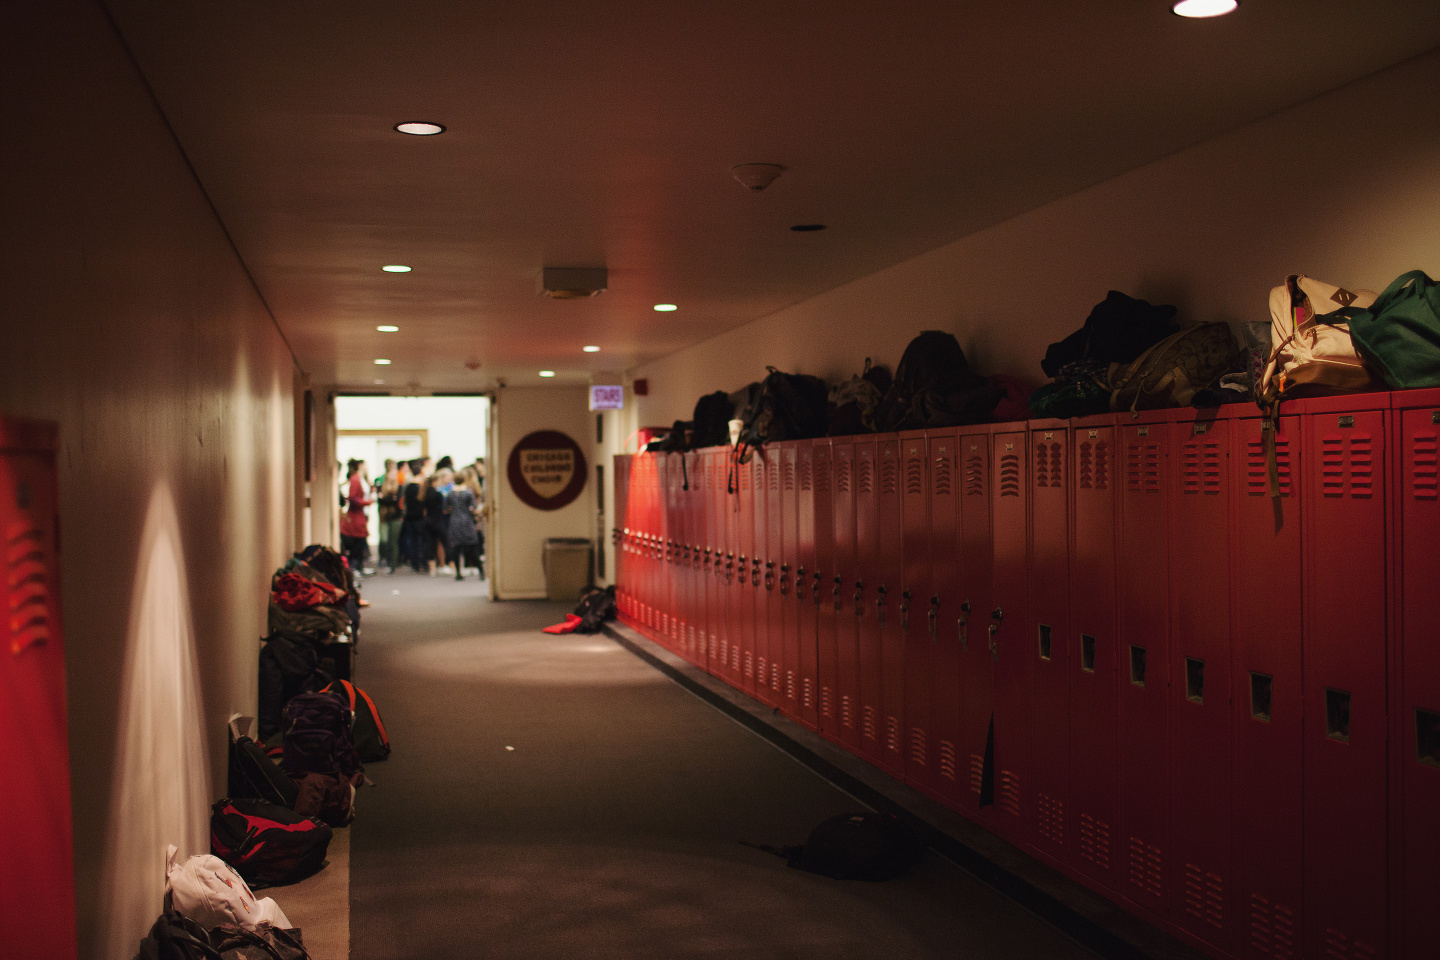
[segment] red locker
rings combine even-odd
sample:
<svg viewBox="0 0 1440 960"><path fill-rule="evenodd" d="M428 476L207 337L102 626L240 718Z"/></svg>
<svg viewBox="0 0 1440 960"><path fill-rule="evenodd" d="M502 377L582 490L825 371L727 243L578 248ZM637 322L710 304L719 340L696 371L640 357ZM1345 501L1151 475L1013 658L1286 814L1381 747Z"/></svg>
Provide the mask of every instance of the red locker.
<svg viewBox="0 0 1440 960"><path fill-rule="evenodd" d="M904 779L915 787L936 797L941 795L934 753L939 745L935 736L933 684L938 663L938 642L930 636L937 628L938 605L930 602L935 593L932 581L930 490L932 475L929 450L925 432L906 432L899 437L903 481L901 501L903 539L901 552L903 557L901 634L904 642L904 688L905 758Z"/></svg>
<svg viewBox="0 0 1440 960"><path fill-rule="evenodd" d="M818 439L813 442L815 569L811 578L811 602L816 614L816 636L817 728L821 734L834 741L840 740L839 720L837 637L841 613L841 580L836 561L835 476L832 456L832 440Z"/></svg>
<svg viewBox="0 0 1440 960"><path fill-rule="evenodd" d="M1234 738L1234 881L1237 936L1233 952L1249 960L1300 956L1303 872L1301 755L1303 750L1301 674L1302 589L1276 589L1288 579L1276 572L1301 570L1301 522L1297 466L1303 461L1297 416L1281 416L1275 446L1280 489L1278 529L1275 500L1270 497L1264 420L1255 416L1231 422L1230 473L1233 490L1230 547L1232 640L1233 644L1232 707Z"/></svg>
<svg viewBox="0 0 1440 960"><path fill-rule="evenodd" d="M656 555L653 601L654 614L652 626L657 633L660 644L673 651L674 647L670 626L670 619L672 612L673 575L670 567L672 494L670 483L669 456L657 454L651 456L656 478L656 522L654 530Z"/></svg>
<svg viewBox="0 0 1440 960"><path fill-rule="evenodd" d="M1171 743L1171 802L1170 863L1171 919L1194 936L1228 952L1236 929L1231 863L1232 745L1229 536L1232 475L1227 467L1231 423L1226 419L1187 419L1194 414L1180 410L1171 429L1172 480L1169 537L1174 547L1170 557Z"/></svg>
<svg viewBox="0 0 1440 960"><path fill-rule="evenodd" d="M796 639L795 656L799 711L797 719L809 729L818 730L817 627L820 578L817 565L815 467L816 441L803 441L796 446L797 472L797 487L795 501L795 550L791 575L791 590Z"/></svg>
<svg viewBox="0 0 1440 960"><path fill-rule="evenodd" d="M1120 656L1115 611L1118 477L1116 466L1117 442L1113 416L1079 419L1072 424L1073 457L1070 594L1071 620L1069 639L1070 707L1069 740L1070 795L1074 833L1070 863L1086 878L1104 888L1119 891L1122 860L1116 847L1118 818L1118 704L1120 677Z"/></svg>
<svg viewBox="0 0 1440 960"><path fill-rule="evenodd" d="M855 443L855 565L856 571L853 614L856 624L860 747L861 755L877 766L883 765L882 730L884 715L884 662L879 612L884 608L887 591L881 591L883 571L879 510L878 444L873 440L860 440Z"/></svg>
<svg viewBox="0 0 1440 960"><path fill-rule="evenodd" d="M995 428L992 444L991 510L993 529L992 609L987 627L989 651L994 669L993 722L994 829L1012 842L1027 844L1033 839L1034 793L1029 780L1033 672L1027 610L1028 593L1027 556L1028 489L1026 432L1012 424Z"/></svg>
<svg viewBox="0 0 1440 960"><path fill-rule="evenodd" d="M1312 956L1384 956L1387 952L1387 642L1385 449L1388 394L1303 401L1299 405L1305 466L1301 474L1304 606L1304 805L1306 953Z"/></svg>
<svg viewBox="0 0 1440 960"><path fill-rule="evenodd" d="M903 535L900 439L894 435L881 438L877 444L877 482L876 505L878 557L877 577L876 624L880 642L881 672L879 711L882 768L893 776L903 779L906 767L904 721L905 664L906 642L903 626L908 618L908 601L903 584Z"/></svg>
<svg viewBox="0 0 1440 960"><path fill-rule="evenodd" d="M728 450L723 448L706 450L706 454L710 461L707 519L711 548L709 585L707 589L708 623L707 652L707 668L711 674L720 677L725 676L725 656L728 651L728 637L726 561L729 544L727 523L730 503L727 491L728 471ZM733 553L731 559L733 576Z"/></svg>
<svg viewBox="0 0 1440 960"><path fill-rule="evenodd" d="M927 438L928 462L926 485L928 520L925 546L929 584L927 595L916 594L912 600L911 629L914 633L917 619L929 653L931 672L929 681L930 728L928 732L927 788L942 800L953 803L962 786L960 721L961 658L960 629L963 590L957 546L959 542L959 489L958 443L953 431L929 431Z"/></svg>
<svg viewBox="0 0 1440 960"><path fill-rule="evenodd" d="M833 497L832 501L834 574L832 578L832 602L834 625L836 710L838 722L837 741L858 754L861 749L860 721L861 699L861 669L859 647L859 627L863 610L863 583L858 565L857 538L857 449L853 440L843 438L832 440Z"/></svg>
<svg viewBox="0 0 1440 960"><path fill-rule="evenodd" d="M1033 802L1032 841L1039 852L1060 863L1069 861L1077 830L1069 803L1069 700L1071 639L1069 574L1071 454L1068 424L1064 421L1032 421L1029 432L1029 450L1028 613L1024 649L1033 686L1028 771Z"/></svg>
<svg viewBox="0 0 1440 960"><path fill-rule="evenodd" d="M741 539L741 472L734 463L732 454L726 453L726 481L720 520L724 530L725 552L722 574L723 594L722 604L725 628L720 641L719 675L737 689L743 687L740 603L739 599L744 585L749 581L740 571L742 550Z"/></svg>
<svg viewBox="0 0 1440 960"><path fill-rule="evenodd" d="M60 621L58 500L56 458L59 434L53 424L0 417L0 521L9 603L0 655L0 756L4 762L6 786L0 793L0 855L0 937L9 955L46 960L73 960L77 953L64 652Z"/></svg>
<svg viewBox="0 0 1440 960"><path fill-rule="evenodd" d="M737 489L734 519L736 529L735 552L735 586L732 598L732 670L735 676L733 684L754 696L755 640L755 586L752 582L752 563L755 551L755 505L764 491L755 491L754 459L750 464L740 464L736 466Z"/></svg>
<svg viewBox="0 0 1440 960"><path fill-rule="evenodd" d="M960 645L960 685L958 699L958 751L964 766L952 802L959 812L987 823L994 821L995 776L990 732L994 690L994 663L987 640L988 626L994 622L992 596L993 546L991 509L990 433L960 431L957 436L958 463L962 466L957 556L959 612L954 626Z"/></svg>
<svg viewBox="0 0 1440 960"><path fill-rule="evenodd" d="M766 465L765 550L763 555L762 580L766 645L768 664L756 681L763 680L768 690L768 703L783 709L784 636L783 607L777 588L784 551L783 532L785 526L783 496L784 462L784 444L773 444L765 452Z"/></svg>
<svg viewBox="0 0 1440 960"><path fill-rule="evenodd" d="M1440 622L1440 568L1435 547L1440 541L1440 389L1394 393L1400 437L1394 456L1399 465L1398 555L1401 573L1398 579L1397 613L1399 677L1396 693L1397 748L1393 759L1398 790L1398 830L1392 847L1398 854L1395 872L1398 918L1396 954L1408 960L1432 957L1440 948L1434 918L1435 893L1440 890L1440 691L1440 644L1436 640L1436 624Z"/></svg>
<svg viewBox="0 0 1440 960"><path fill-rule="evenodd" d="M683 581L678 557L680 546L682 512L680 506L680 462L674 455L664 454L659 457L663 511L664 515L663 556L661 571L662 592L660 626L663 644L673 652L684 653L679 641L681 588Z"/></svg>
<svg viewBox="0 0 1440 960"><path fill-rule="evenodd" d="M612 459L613 498L611 540L613 547L613 581L616 587L617 610L620 616L628 619L630 582L627 568L628 544L627 510L628 506L629 464L630 457L626 455L615 455Z"/></svg>
<svg viewBox="0 0 1440 960"><path fill-rule="evenodd" d="M706 538L706 480L707 458L699 452L686 453L688 489L685 493L686 506L687 580L686 638L687 658L696 665L705 666L705 587L704 542Z"/></svg>
<svg viewBox="0 0 1440 960"><path fill-rule="evenodd" d="M799 457L798 442L781 444L778 452L780 469L780 497L778 515L780 530L780 551L776 559L775 589L771 604L779 608L776 621L780 628L779 669L775 672L782 711L789 717L799 720L802 714L800 667L801 632L793 589L798 565L799 505L800 493L797 472ZM772 515L772 530L778 519Z"/></svg>
<svg viewBox="0 0 1440 960"><path fill-rule="evenodd" d="M1117 607L1120 645L1119 749L1120 759L1120 836L1125 861L1123 895L1136 905L1164 918L1171 895L1166 882L1169 871L1169 681L1170 675L1168 594L1170 546L1166 536L1169 494L1172 486L1169 452L1169 412L1159 411L1120 421L1123 479L1117 549Z"/></svg>
<svg viewBox="0 0 1440 960"><path fill-rule="evenodd" d="M773 551L778 544L772 542L773 531L769 521L773 501L778 499L772 481L778 486L778 465L774 449L757 449L750 465L755 493L753 510L754 532L751 560L751 574L753 594L754 697L767 706L778 706L771 681L772 659L770 647L775 630L771 620L771 596L774 568Z"/></svg>

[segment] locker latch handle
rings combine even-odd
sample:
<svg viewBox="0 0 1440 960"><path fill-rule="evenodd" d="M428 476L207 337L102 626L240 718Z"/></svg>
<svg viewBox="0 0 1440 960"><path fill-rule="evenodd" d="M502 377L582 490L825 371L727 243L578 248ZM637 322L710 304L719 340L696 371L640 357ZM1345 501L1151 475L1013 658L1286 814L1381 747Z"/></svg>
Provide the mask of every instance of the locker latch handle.
<svg viewBox="0 0 1440 960"><path fill-rule="evenodd" d="M940 599L938 595L933 595L930 601L930 607L927 614L928 622L928 631L931 642L937 641L938 637L938 618Z"/></svg>
<svg viewBox="0 0 1440 960"><path fill-rule="evenodd" d="M856 580L856 588L854 596L855 610L855 615L857 619L863 617L863 605L862 601L863 595L863 585L862 581Z"/></svg>
<svg viewBox="0 0 1440 960"><path fill-rule="evenodd" d="M961 615L957 620L957 632L962 651L968 651L968 617L971 611L971 602L967 599L960 604Z"/></svg>
<svg viewBox="0 0 1440 960"><path fill-rule="evenodd" d="M877 588L877 600L876 600L878 624L882 627L885 625L885 613L886 595L887 589L886 585L882 584Z"/></svg>
<svg viewBox="0 0 1440 960"><path fill-rule="evenodd" d="M911 593L908 589L902 592L902 601L900 606L902 631L908 634L909 624L909 610L911 597Z"/></svg>
<svg viewBox="0 0 1440 960"><path fill-rule="evenodd" d="M998 662L998 651L997 634L1003 619L1003 612L998 606L991 614L991 623L988 628L989 638L989 646L993 662Z"/></svg>
<svg viewBox="0 0 1440 960"><path fill-rule="evenodd" d="M840 597L842 585L842 578L836 575L833 579L833 590L832 594L833 604L833 612L837 615L840 613L841 603Z"/></svg>
<svg viewBox="0 0 1440 960"><path fill-rule="evenodd" d="M780 575L779 586L780 592L783 597L788 595L788 575L789 569L788 564L782 564L780 568ZM797 577L797 599L800 591Z"/></svg>
<svg viewBox="0 0 1440 960"><path fill-rule="evenodd" d="M761 580L760 566L761 562L758 558L752 558L752 563L751 586L757 588L760 586Z"/></svg>
<svg viewBox="0 0 1440 960"><path fill-rule="evenodd" d="M771 591L774 585L774 564L772 560L765 563L764 582L764 590Z"/></svg>
<svg viewBox="0 0 1440 960"><path fill-rule="evenodd" d="M814 604L818 610L822 600L821 589L822 575L817 571L813 573L814 582L812 591L812 595Z"/></svg>

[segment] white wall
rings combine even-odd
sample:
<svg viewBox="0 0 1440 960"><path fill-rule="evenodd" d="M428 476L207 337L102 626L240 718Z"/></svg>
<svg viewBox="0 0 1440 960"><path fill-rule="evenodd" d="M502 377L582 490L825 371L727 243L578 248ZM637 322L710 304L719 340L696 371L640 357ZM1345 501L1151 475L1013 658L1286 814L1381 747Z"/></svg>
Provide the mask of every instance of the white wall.
<svg viewBox="0 0 1440 960"><path fill-rule="evenodd" d="M449 454L459 467L472 462L477 457L487 455L488 398L482 396L468 397L378 397L341 395L335 398L337 430L364 430L423 429L428 432L428 454L436 460Z"/></svg>
<svg viewBox="0 0 1440 960"><path fill-rule="evenodd" d="M1345 286L1380 289L1400 273L1416 267L1440 275L1440 128L1425 111L1440 98L1440 52L1434 52L784 310L632 371L649 380L650 397L635 399L638 423L665 423L688 417L697 397L714 389L733 390L764 375L766 364L837 380L858 372L867 354L893 367L911 338L926 328L955 332L975 369L1043 382L1039 362L1048 344L1076 329L1110 288L1179 307L1182 321L1268 320L1267 291L1291 273L1307 273Z"/></svg>
<svg viewBox="0 0 1440 960"><path fill-rule="evenodd" d="M487 551L491 559L493 592L498 600L544 598L545 578L542 562L544 540L553 537L595 537L594 444L594 415L588 411L588 388L582 387L503 388L495 399L494 459L489 460L492 513ZM522 502L511 488L505 472L512 449L529 433L551 429L570 436L586 455L586 486L573 503L555 511L538 510Z"/></svg>

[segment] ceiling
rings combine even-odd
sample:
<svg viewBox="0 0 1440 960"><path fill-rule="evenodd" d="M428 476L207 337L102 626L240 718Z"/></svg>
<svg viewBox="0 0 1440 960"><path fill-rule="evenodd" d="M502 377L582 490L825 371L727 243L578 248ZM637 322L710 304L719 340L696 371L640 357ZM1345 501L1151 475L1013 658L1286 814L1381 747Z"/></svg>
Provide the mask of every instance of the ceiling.
<svg viewBox="0 0 1440 960"><path fill-rule="evenodd" d="M360 389L463 391L543 383L536 371L555 369L558 383L634 367L994 224L1440 45L1440 5L1431 0L1246 0L1232 17L1191 22L1170 14L1166 0L878 2L729 0L726 4L571 0L502 4L472 0L255 0L223 4L176 0L104 0L303 368L315 383ZM595 299L559 302L538 295L542 267L609 267L609 290ZM779 162L789 169L764 192L750 193L729 176L734 163ZM401 136L392 126L409 120L435 120L449 129L438 137ZM829 229L799 234L789 227L813 222ZM410 274L382 273L384 264L412 265Z"/></svg>

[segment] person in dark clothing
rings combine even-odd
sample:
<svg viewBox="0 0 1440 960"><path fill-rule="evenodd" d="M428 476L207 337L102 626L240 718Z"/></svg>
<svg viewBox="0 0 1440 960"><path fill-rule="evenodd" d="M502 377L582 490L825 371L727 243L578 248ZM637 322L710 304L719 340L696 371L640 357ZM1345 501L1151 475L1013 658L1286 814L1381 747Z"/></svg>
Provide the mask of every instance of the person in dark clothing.
<svg viewBox="0 0 1440 960"><path fill-rule="evenodd" d="M409 563L416 573L424 572L433 551L425 521L425 492L428 488L428 477L426 473L429 463L427 459L411 461L410 466L411 479L405 486L402 499L403 519L401 530L401 543L402 561Z"/></svg>
<svg viewBox="0 0 1440 960"><path fill-rule="evenodd" d="M429 551L426 557L431 575L436 574L437 568L446 566L446 553L445 546L448 536L449 519L447 513L445 487L451 482L450 470L438 470L428 481L424 502L426 535L429 542Z"/></svg>

